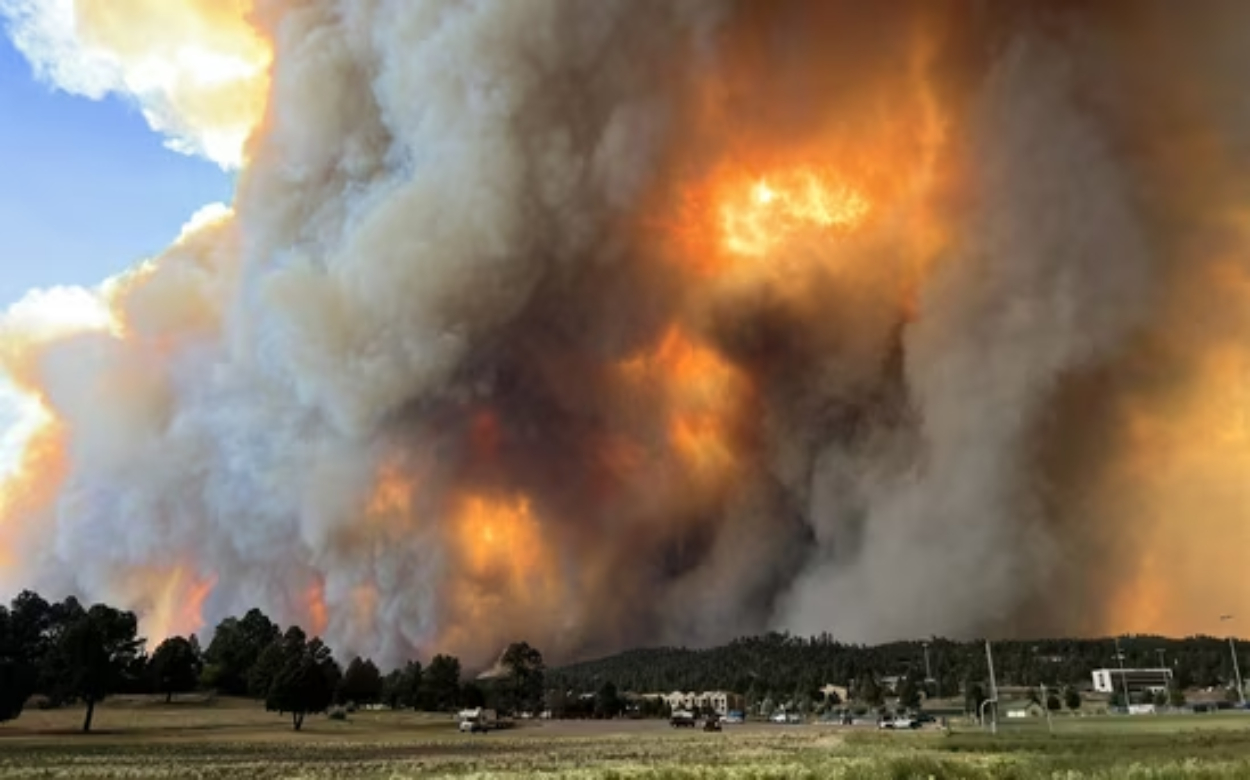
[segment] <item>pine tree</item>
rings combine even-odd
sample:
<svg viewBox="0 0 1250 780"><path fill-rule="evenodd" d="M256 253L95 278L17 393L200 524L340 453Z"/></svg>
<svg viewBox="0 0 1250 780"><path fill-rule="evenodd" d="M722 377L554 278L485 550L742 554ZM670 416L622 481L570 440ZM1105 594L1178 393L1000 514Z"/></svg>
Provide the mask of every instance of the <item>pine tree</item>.
<svg viewBox="0 0 1250 780"><path fill-rule="evenodd" d="M288 654L282 669L275 678L269 692L266 704L268 709L291 713L294 730L299 732L308 713L324 712L330 705L341 674L328 648L317 638L306 644L294 640L285 648Z"/></svg>

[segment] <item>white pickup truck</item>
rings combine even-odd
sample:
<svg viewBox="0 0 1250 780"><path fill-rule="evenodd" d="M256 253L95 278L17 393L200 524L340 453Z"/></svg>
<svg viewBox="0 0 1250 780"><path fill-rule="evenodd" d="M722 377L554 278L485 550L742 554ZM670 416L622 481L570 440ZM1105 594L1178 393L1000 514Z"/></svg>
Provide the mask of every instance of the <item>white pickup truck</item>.
<svg viewBox="0 0 1250 780"><path fill-rule="evenodd" d="M459 714L459 731L469 733L484 733L498 727L498 718L495 710L476 708L474 709L462 710Z"/></svg>

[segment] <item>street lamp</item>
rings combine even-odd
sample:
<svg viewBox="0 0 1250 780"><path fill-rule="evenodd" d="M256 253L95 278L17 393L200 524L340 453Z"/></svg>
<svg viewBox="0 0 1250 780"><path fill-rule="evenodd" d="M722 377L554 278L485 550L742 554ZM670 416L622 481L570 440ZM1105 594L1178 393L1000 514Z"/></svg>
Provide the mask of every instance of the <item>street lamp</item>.
<svg viewBox="0 0 1250 780"><path fill-rule="evenodd" d="M991 722L991 733L996 734L997 730L998 694L994 672L991 645L988 638L985 643L988 669L991 689L991 695L989 700L982 704L982 722L984 721L983 712L985 704L993 703L993 718Z"/></svg>
<svg viewBox="0 0 1250 780"><path fill-rule="evenodd" d="M1049 704L1049 698L1045 682L1039 678L1039 682L1041 699L1041 704L1044 709L1049 733L1053 734L1053 727L1051 719L1051 714ZM1034 645L1032 649L1035 657L1040 648Z"/></svg>
<svg viewBox="0 0 1250 780"><path fill-rule="evenodd" d="M1053 734L1053 727L1051 719L1051 713L1049 703L1049 698L1046 686L1044 682L1039 683L1041 692L1042 704L1045 714L1048 730L1049 733Z"/></svg>
<svg viewBox="0 0 1250 780"><path fill-rule="evenodd" d="M1246 696L1239 668L1238 659L1236 649L1235 640L1231 632L1228 638L1239 699L1243 707L1246 705ZM1220 622L1229 621L1233 620L1234 615L1220 615Z"/></svg>
<svg viewBox="0 0 1250 780"><path fill-rule="evenodd" d="M1124 654L1120 651L1119 637L1115 638L1116 657L1119 663L1121 674L1121 678L1124 696L1124 704L1126 711L1129 711L1130 703L1129 689L1127 683L1127 677L1124 665Z"/></svg>
<svg viewBox="0 0 1250 780"><path fill-rule="evenodd" d="M1169 692L1174 688L1174 684L1171 673L1169 673L1165 658L1165 650L1159 647L1156 651L1159 658L1160 670L1164 672L1164 680Z"/></svg>
<svg viewBox="0 0 1250 780"><path fill-rule="evenodd" d="M930 683L935 682L932 675L929 657L929 649L930 643L926 641L922 643L924 652L924 656L926 675L926 696L927 694L927 685ZM935 689L936 698L940 698L940 686Z"/></svg>

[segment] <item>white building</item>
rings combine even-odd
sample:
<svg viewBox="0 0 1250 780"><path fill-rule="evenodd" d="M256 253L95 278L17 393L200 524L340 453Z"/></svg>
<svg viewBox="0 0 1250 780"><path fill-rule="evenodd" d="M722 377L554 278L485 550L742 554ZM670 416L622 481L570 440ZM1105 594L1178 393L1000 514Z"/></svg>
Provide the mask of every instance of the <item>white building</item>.
<svg viewBox="0 0 1250 780"><path fill-rule="evenodd" d="M1173 675L1172 670L1167 668L1139 669L1116 669L1095 669L1092 674L1094 689L1102 693L1109 693L1123 692L1126 685L1130 692L1148 691L1152 692L1165 691L1170 688Z"/></svg>
<svg viewBox="0 0 1250 780"><path fill-rule="evenodd" d="M721 716L725 716L729 711L742 709L742 699L738 694L722 691L714 691L698 693L677 691L667 694L648 694L647 698L658 698L664 700L672 710L680 710L693 711L697 709L709 709Z"/></svg>

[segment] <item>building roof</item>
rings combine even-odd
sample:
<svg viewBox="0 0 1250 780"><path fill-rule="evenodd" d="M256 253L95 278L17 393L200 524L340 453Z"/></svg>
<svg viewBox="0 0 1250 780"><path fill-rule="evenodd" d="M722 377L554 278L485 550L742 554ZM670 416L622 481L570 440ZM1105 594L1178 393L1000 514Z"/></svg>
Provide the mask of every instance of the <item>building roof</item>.
<svg viewBox="0 0 1250 780"><path fill-rule="evenodd" d="M1026 700L1022 701L1017 701L1009 702L1004 705L1004 709L1011 711L1017 711L1035 709L1041 709L1041 705L1037 702L1030 700Z"/></svg>
<svg viewBox="0 0 1250 780"><path fill-rule="evenodd" d="M1130 668L1122 669L1118 668L1102 668L1093 670L1093 673L1108 673L1114 675L1127 674L1125 675L1138 674L1171 675L1174 671L1170 668L1165 667L1147 668Z"/></svg>

